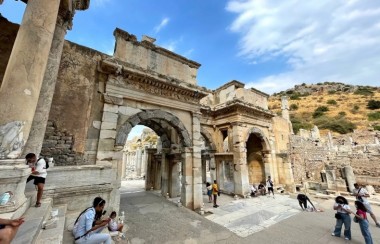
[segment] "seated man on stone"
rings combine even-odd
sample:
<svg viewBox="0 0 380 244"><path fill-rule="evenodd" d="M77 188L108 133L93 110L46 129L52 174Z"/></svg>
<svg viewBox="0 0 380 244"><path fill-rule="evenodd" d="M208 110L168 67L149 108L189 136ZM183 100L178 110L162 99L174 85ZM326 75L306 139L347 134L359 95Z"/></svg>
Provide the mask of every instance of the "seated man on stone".
<svg viewBox="0 0 380 244"><path fill-rule="evenodd" d="M261 195L265 195L266 193L266 188L264 184L262 183L260 183L258 187L258 190Z"/></svg>
<svg viewBox="0 0 380 244"><path fill-rule="evenodd" d="M0 243L9 244L14 238L18 230L19 226L23 223L24 223L24 219L22 218L12 220L10 219L4 219L0 218Z"/></svg>
<svg viewBox="0 0 380 244"><path fill-rule="evenodd" d="M251 189L251 194L250 192L251 197L256 197L257 190L255 186L253 185L255 184L252 184Z"/></svg>

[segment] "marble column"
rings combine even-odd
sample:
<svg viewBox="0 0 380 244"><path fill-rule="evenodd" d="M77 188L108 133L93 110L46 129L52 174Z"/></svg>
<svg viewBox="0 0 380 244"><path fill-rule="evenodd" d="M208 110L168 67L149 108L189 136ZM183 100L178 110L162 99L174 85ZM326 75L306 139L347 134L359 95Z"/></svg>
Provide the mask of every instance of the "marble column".
<svg viewBox="0 0 380 244"><path fill-rule="evenodd" d="M0 152L8 158L15 158L20 157L22 147L28 139L33 119L40 93L41 87L47 64L55 29L60 0L40 0L36 1L29 1L26 8L7 66L0 91L0 129L6 127L11 129L6 129L0 147Z"/></svg>
<svg viewBox="0 0 380 244"><path fill-rule="evenodd" d="M193 210L201 208L203 204L202 181L202 170L201 149L202 145L201 138L202 138L201 133L200 120L203 114L194 112L193 115L192 127L193 133L192 141L193 145L193 160L192 164L193 176Z"/></svg>
<svg viewBox="0 0 380 244"><path fill-rule="evenodd" d="M25 155L30 152L38 154L41 152L43 142L53 97L59 69L66 32L71 25L72 13L69 11L60 9L58 16L53 39L50 50L48 61L43 80L39 97L30 132L28 141L27 141L23 151Z"/></svg>
<svg viewBox="0 0 380 244"><path fill-rule="evenodd" d="M356 184L356 179L354 174L353 169L351 166L345 166L344 169L345 176L348 186L350 192L352 193L355 188L354 187L355 182Z"/></svg>
<svg viewBox="0 0 380 244"><path fill-rule="evenodd" d="M249 181L247 161L247 155L246 142L243 138L244 133L243 132L243 128L237 124L233 124L232 134L233 136L233 146L234 162L233 160L234 168L234 193L242 196L248 194L250 190Z"/></svg>
<svg viewBox="0 0 380 244"><path fill-rule="evenodd" d="M171 162L171 177L170 184L171 182L170 189L170 196L172 197L176 197L180 195L180 186L179 167L179 163L175 161Z"/></svg>
<svg viewBox="0 0 380 244"><path fill-rule="evenodd" d="M166 156L167 154L170 150L169 148L162 148L161 153L161 192L162 196L166 196L169 191L169 162Z"/></svg>
<svg viewBox="0 0 380 244"><path fill-rule="evenodd" d="M136 157L136 176L139 177L141 176L141 171L142 155L142 149L139 147L136 151L137 156Z"/></svg>
<svg viewBox="0 0 380 244"><path fill-rule="evenodd" d="M182 205L190 209L193 209L193 183L192 185L193 179L193 148L191 147L186 147L182 153L182 184L181 197L181 201Z"/></svg>

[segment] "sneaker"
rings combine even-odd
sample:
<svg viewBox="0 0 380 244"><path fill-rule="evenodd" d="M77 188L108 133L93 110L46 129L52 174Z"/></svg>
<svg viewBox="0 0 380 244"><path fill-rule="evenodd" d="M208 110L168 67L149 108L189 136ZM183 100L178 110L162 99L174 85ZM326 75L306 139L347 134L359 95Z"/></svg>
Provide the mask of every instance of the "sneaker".
<svg viewBox="0 0 380 244"><path fill-rule="evenodd" d="M343 238L346 240L351 240L347 237Z"/></svg>
<svg viewBox="0 0 380 244"><path fill-rule="evenodd" d="M219 206L215 205L212 207L216 208Z"/></svg>
<svg viewBox="0 0 380 244"><path fill-rule="evenodd" d="M333 233L330 235L335 236L335 234Z"/></svg>

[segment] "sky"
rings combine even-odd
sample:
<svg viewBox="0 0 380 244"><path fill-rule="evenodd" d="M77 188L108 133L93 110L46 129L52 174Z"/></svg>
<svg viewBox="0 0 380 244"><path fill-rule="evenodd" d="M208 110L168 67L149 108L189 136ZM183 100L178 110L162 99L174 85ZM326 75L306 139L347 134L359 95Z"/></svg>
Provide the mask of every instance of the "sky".
<svg viewBox="0 0 380 244"><path fill-rule="evenodd" d="M113 30L117 27L137 36L140 41L142 34L157 38L155 44L184 56L201 64L197 77L198 85L211 89L215 89L232 80L237 80L246 84L246 88L253 87L269 94L285 90L302 83L308 84L329 81L341 82L350 84L380 86L380 0L289 0L283 1L267 0L116 0L91 0L89 9L85 11L77 11L74 20L73 29L66 34L66 39L111 55L114 48ZM6 0L0 7L0 13L10 21L20 23L26 5L20 1Z"/></svg>

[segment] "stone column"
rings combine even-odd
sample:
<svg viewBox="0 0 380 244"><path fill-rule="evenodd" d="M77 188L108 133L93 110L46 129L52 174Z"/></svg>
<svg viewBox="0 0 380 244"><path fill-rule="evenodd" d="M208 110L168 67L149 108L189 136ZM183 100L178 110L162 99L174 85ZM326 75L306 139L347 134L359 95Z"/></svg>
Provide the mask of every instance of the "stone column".
<svg viewBox="0 0 380 244"><path fill-rule="evenodd" d="M182 153L182 184L181 197L181 201L182 205L190 209L193 209L193 183L192 185L193 179L193 148L191 147L186 147Z"/></svg>
<svg viewBox="0 0 380 244"><path fill-rule="evenodd" d="M215 157L214 153L210 155L210 176L211 180L210 184L211 183L215 180L217 179L216 170L216 164Z"/></svg>
<svg viewBox="0 0 380 244"><path fill-rule="evenodd" d="M147 152L147 159L145 177L145 188L146 190L150 190L151 187L154 187L154 176L156 173L152 164L152 154L151 152Z"/></svg>
<svg viewBox="0 0 380 244"><path fill-rule="evenodd" d="M166 196L169 191L169 162L167 158L166 157L167 153L171 150L168 148L162 148L161 153L161 192L162 196Z"/></svg>
<svg viewBox="0 0 380 244"><path fill-rule="evenodd" d="M271 154L267 152L262 152L264 153L264 157L263 159L264 163L265 179L269 178L268 177L268 176L272 176L270 177L273 178L271 166Z"/></svg>
<svg viewBox="0 0 380 244"><path fill-rule="evenodd" d="M200 123L200 119L202 115L201 113L193 113L193 121L192 125L193 133L193 163L192 167L193 173L193 210L201 208L203 203L202 182L202 171L201 150L201 145L202 147L201 139L202 137L200 132L201 130Z"/></svg>
<svg viewBox="0 0 380 244"><path fill-rule="evenodd" d="M42 151L41 150L48 120L56 83L62 54L63 46L67 28L71 26L72 13L68 11L60 10L57 20L48 60L40 92L39 97L28 140L24 148L23 153L25 155L30 152L38 154Z"/></svg>
<svg viewBox="0 0 380 244"><path fill-rule="evenodd" d="M234 168L234 193L240 195L244 195L248 194L250 189L249 185L249 181L247 161L247 156L246 143L243 137L244 133L242 128L238 124L234 124L232 134L233 138Z"/></svg>
<svg viewBox="0 0 380 244"><path fill-rule="evenodd" d="M16 158L20 156L22 146L28 139L32 123L38 100L52 42L60 3L60 0L40 0L36 1L29 1L26 8L7 66L0 91L0 128L6 126L4 136L0 146L0 151L8 158Z"/></svg>
<svg viewBox="0 0 380 244"><path fill-rule="evenodd" d="M122 161L121 172L122 170L121 174L121 178L124 179L126 175L126 170L127 160L127 156L125 152L123 152Z"/></svg>
<svg viewBox="0 0 380 244"><path fill-rule="evenodd" d="M344 169L345 176L349 190L352 193L355 188L354 187L354 183L356 183L356 182L355 176L353 170L351 166L345 166Z"/></svg>
<svg viewBox="0 0 380 244"><path fill-rule="evenodd" d="M170 183L171 181L170 192L170 196L172 197L176 197L180 195L180 183L179 178L180 180L179 173L179 163L175 161L171 162L171 178Z"/></svg>
<svg viewBox="0 0 380 244"><path fill-rule="evenodd" d="M140 177L141 176L142 156L142 150L140 146L136 151L137 155L136 160L136 171L137 177Z"/></svg>

